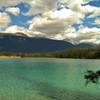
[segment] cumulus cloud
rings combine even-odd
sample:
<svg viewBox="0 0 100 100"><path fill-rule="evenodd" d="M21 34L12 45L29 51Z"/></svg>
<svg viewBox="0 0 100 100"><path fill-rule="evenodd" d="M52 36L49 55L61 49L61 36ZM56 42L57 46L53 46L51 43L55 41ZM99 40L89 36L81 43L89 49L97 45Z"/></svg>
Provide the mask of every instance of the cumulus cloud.
<svg viewBox="0 0 100 100"><path fill-rule="evenodd" d="M67 42L67 40L73 43L77 40L75 40L77 37L77 33L73 27L72 29L72 25L77 22L79 22L83 17L84 19L84 14L82 14L78 12L72 10L65 7L63 7L63 8L59 10L55 9L48 11L47 12L43 14L44 15L36 18L33 18L35 19L29 21L30 25L29 29L32 31L33 31L45 34L45 38L46 37L53 39L60 40L66 40ZM75 41L72 40L74 39Z"/></svg>
<svg viewBox="0 0 100 100"><path fill-rule="evenodd" d="M3 32L6 33L10 33L14 34L21 33L24 35L28 36L29 37L34 37L41 36L41 38L44 34L37 32L34 31L34 34L33 31L23 28L25 27L16 26L18 25L14 25L9 27Z"/></svg>
<svg viewBox="0 0 100 100"><path fill-rule="evenodd" d="M28 22L30 22L30 26L29 29L32 30L38 31L44 33L51 35L65 32L66 29L74 23L78 21L81 17L84 17L77 14L77 13L72 11L72 10L64 8L60 10L52 10L45 13L44 14L43 16L39 17L36 18L30 21Z"/></svg>
<svg viewBox="0 0 100 100"><path fill-rule="evenodd" d="M77 34L74 28L68 27L70 28L68 28L61 34L62 33L55 34L52 38L52 39L63 40L69 40L71 42L73 41L71 40L77 37Z"/></svg>
<svg viewBox="0 0 100 100"><path fill-rule="evenodd" d="M82 1L84 0L79 0L75 1L71 0L69 1L71 2L67 1L67 4L69 4L70 9L62 8L64 9L57 10L53 9L55 10L50 10L45 12L42 17L39 17L30 21L30 25L29 29L37 32L44 33L46 37L48 37L54 39L60 40L64 40L68 41L67 40L73 43L86 42L100 43L97 37L100 37L100 30L96 28L88 28L82 27L81 29L81 26L78 32L71 26L75 23L81 22L79 21L84 18L85 14L88 13L98 14L99 10L99 8L90 6L90 5L83 6L80 4L87 2L89 1L87 0L84 2Z"/></svg>
<svg viewBox="0 0 100 100"><path fill-rule="evenodd" d="M33 14L34 11L34 13L38 12L42 12L42 13L50 10L54 8L57 2L57 0L30 0L29 4L31 5L31 10L30 8L29 14Z"/></svg>
<svg viewBox="0 0 100 100"><path fill-rule="evenodd" d="M63 4L73 10L77 12L79 10L77 10L80 6L80 5L88 2L90 0L32 0L28 1L29 0L25 0L26 2L29 1L28 2L31 6L31 8L29 14L32 14L34 12L44 12L49 11L56 7L58 3L59 4Z"/></svg>
<svg viewBox="0 0 100 100"><path fill-rule="evenodd" d="M78 35L75 39L74 41L81 42L79 43L84 42L89 42L96 43L100 44L100 40L97 38L100 38L100 29L98 28L90 28L84 27L86 28L82 27L77 33L79 33L76 35Z"/></svg>
<svg viewBox="0 0 100 100"><path fill-rule="evenodd" d="M20 9L17 7L10 7L6 9L6 12L8 12L14 15L16 15L20 14Z"/></svg>
<svg viewBox="0 0 100 100"><path fill-rule="evenodd" d="M94 17L99 16L100 12L100 8L91 6L89 5L84 6L80 7L80 12L84 14L88 13L92 13L90 17Z"/></svg>
<svg viewBox="0 0 100 100"><path fill-rule="evenodd" d="M0 12L0 28L4 28L7 27L7 26L10 21L10 19L9 15L4 12Z"/></svg>
<svg viewBox="0 0 100 100"><path fill-rule="evenodd" d="M100 25L100 19L98 17L95 21L95 23Z"/></svg>
<svg viewBox="0 0 100 100"><path fill-rule="evenodd" d="M0 6L5 6L6 7L10 5L13 5L19 2L26 2L26 0L0 0Z"/></svg>
<svg viewBox="0 0 100 100"><path fill-rule="evenodd" d="M91 28L81 26L77 32L74 27L72 27L74 23L81 23L81 22L85 17L86 14L90 13L92 14L88 17L93 17L99 16L100 12L100 8L96 7L97 6L92 6L88 4L85 5L85 3L87 3L91 0L1 0L0 2L0 6L8 6L8 7L6 10L6 12L13 13L11 14L17 15L20 13L20 9L16 7L9 6L10 5L16 5L16 3L23 2L27 3L30 5L30 9L27 13L27 16L33 15L40 12L41 14L42 12L42 16L38 16L28 21L29 27L27 30L25 27L21 27L17 25L11 26L10 26L4 31L7 32L14 33L18 32L22 32L28 36L33 37L46 37L59 40L64 40L69 41L73 43L86 42L100 43L100 39L98 39L98 37L100 38L100 29L99 29L95 27ZM0 15L0 28L8 25L8 24L10 20L9 15L8 17L7 13L3 13L1 14ZM95 22L96 24L100 24L100 23L99 19L96 19ZM3 19L2 17L3 15Z"/></svg>
<svg viewBox="0 0 100 100"><path fill-rule="evenodd" d="M11 26L6 29L5 32L6 34L6 32L10 33L23 32L25 31L24 27L20 27L16 25L12 26Z"/></svg>
<svg viewBox="0 0 100 100"><path fill-rule="evenodd" d="M73 28L69 27L63 34L60 34L60 33L53 36L52 39L62 40L69 41L74 44L82 43L86 42L87 43L95 43L93 44L97 43L95 44L100 44L100 29L98 28L90 28L84 27L86 28L82 27L79 31L77 31Z"/></svg>
<svg viewBox="0 0 100 100"><path fill-rule="evenodd" d="M14 34L21 33L24 35L30 36L30 32L26 29L24 27L16 26L18 25L14 25L9 27L3 32L6 33L10 33Z"/></svg>

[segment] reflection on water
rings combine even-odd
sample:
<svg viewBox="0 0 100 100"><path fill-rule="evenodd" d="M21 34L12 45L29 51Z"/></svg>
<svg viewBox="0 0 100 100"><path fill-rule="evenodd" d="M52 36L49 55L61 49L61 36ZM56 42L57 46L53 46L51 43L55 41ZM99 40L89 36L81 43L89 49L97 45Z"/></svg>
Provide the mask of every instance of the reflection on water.
<svg viewBox="0 0 100 100"><path fill-rule="evenodd" d="M96 71L96 70L100 70L99 66L100 64L99 60L84 60L64 59L38 59L32 59L28 58L30 59L0 59L0 100L100 100L99 93L100 95L100 84L97 85L95 84L90 83L86 88L85 85L85 81L83 77L85 71L89 69Z"/></svg>

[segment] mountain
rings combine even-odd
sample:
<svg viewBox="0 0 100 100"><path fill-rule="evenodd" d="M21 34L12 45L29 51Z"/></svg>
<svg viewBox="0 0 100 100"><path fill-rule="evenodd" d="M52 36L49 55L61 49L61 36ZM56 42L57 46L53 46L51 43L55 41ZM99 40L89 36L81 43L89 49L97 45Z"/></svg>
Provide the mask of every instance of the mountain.
<svg viewBox="0 0 100 100"><path fill-rule="evenodd" d="M94 44L90 43L79 43L81 44L77 44L76 47L79 48L94 48L96 46Z"/></svg>
<svg viewBox="0 0 100 100"><path fill-rule="evenodd" d="M7 52L22 53L30 53L35 52L33 53L40 52L47 52L56 51L63 50L67 48L94 48L95 46L91 44L87 43L83 43L75 45L72 44L68 42L59 40L55 40L44 38L36 38L28 37L22 33L20 34L21 33L16 33L16 36L15 34L5 33L1 33L0 36L0 52Z"/></svg>
<svg viewBox="0 0 100 100"><path fill-rule="evenodd" d="M24 36L24 37L20 35L20 36L13 35L9 34L1 34L0 37L0 52L14 52L16 53L21 52L25 53L38 52L42 52L57 51L62 50L68 48L73 48L74 46L74 45L68 42L56 40L53 40L45 38L32 38Z"/></svg>

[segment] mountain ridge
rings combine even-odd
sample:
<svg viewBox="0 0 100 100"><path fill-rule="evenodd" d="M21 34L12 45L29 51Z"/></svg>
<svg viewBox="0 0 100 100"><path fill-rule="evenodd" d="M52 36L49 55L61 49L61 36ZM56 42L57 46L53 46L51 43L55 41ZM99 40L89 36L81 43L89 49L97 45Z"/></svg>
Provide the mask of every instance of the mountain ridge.
<svg viewBox="0 0 100 100"><path fill-rule="evenodd" d="M1 33L0 36L0 52L11 52L18 53L20 52L25 53L40 52L45 52L58 51L63 50L69 48L93 48L97 47L93 45L88 43L83 43L75 45L69 42L68 42L61 40L54 40L46 38L42 38L36 37L38 38L32 37L28 37L25 35L23 35L19 33L17 35L8 33Z"/></svg>

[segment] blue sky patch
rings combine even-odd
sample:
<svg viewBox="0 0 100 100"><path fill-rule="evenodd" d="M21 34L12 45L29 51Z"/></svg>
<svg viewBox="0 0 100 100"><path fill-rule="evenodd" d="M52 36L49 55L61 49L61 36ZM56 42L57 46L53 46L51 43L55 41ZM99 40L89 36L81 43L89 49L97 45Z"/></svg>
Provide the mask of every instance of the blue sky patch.
<svg viewBox="0 0 100 100"><path fill-rule="evenodd" d="M74 27L76 31L78 31L80 27L81 24L78 24L76 23L71 26Z"/></svg>
<svg viewBox="0 0 100 100"><path fill-rule="evenodd" d="M26 13L30 10L30 5L26 3L20 2L22 3L16 4L18 5L14 6L20 8L21 12Z"/></svg>
<svg viewBox="0 0 100 100"><path fill-rule="evenodd" d="M34 17L30 16L26 16L21 14L18 16L17 16L10 14L11 19L11 23L8 25L15 25L22 26L26 28L28 28L29 24L26 22Z"/></svg>
<svg viewBox="0 0 100 100"><path fill-rule="evenodd" d="M85 4L83 4L83 6L88 5L90 5L96 7L100 7L100 0L93 0Z"/></svg>
<svg viewBox="0 0 100 100"><path fill-rule="evenodd" d="M92 0L94 1L90 1L88 4L92 6L100 7L100 0Z"/></svg>
<svg viewBox="0 0 100 100"><path fill-rule="evenodd" d="M11 18L11 23L9 23L10 27L12 25L16 25L21 26L27 28L29 27L28 21L36 17L41 16L41 13L36 14L31 16L24 15L21 13L17 16L14 15L9 13L9 14Z"/></svg>

